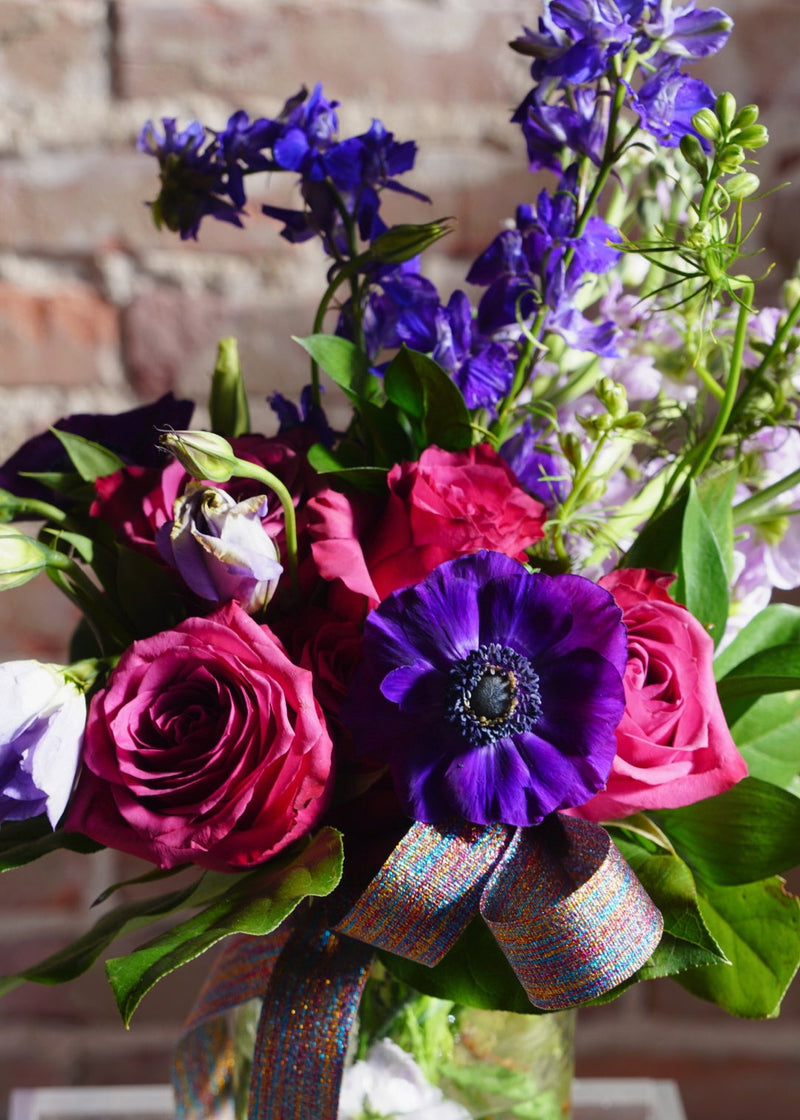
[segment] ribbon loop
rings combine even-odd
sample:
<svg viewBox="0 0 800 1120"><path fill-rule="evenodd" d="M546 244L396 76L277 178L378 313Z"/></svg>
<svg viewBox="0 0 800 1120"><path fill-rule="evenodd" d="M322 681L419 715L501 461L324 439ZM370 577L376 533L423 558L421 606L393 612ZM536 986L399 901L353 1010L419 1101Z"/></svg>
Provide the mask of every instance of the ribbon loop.
<svg viewBox="0 0 800 1120"><path fill-rule="evenodd" d="M544 834L538 829L519 829L486 885L481 898L480 911L533 1004L545 1010L558 1010L577 1005L611 990L642 966L658 945L663 929L663 918L604 829L578 818L560 817ZM561 839L554 834L553 826L563 831Z"/></svg>

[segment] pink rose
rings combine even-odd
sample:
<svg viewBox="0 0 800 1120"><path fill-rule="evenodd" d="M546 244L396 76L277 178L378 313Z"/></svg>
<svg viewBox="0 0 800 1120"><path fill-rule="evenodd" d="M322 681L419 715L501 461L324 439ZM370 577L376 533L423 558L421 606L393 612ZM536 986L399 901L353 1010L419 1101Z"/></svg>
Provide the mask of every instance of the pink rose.
<svg viewBox="0 0 800 1120"><path fill-rule="evenodd" d="M713 642L694 615L670 598L667 589L675 577L654 571L630 569L612 572L598 582L616 598L628 631L629 650L624 682L626 709L616 733L617 751L605 789L574 812L590 820L616 819L639 811L683 806L719 794L746 776L746 766L733 741L720 705L712 669Z"/></svg>
<svg viewBox="0 0 800 1120"><path fill-rule="evenodd" d="M105 686L91 701L83 755L84 768L65 822L66 830L80 832L106 845L154 861L163 869L187 862L217 870L240 870L261 863L313 828L326 809L332 781L332 744L307 670L293 664L272 632L232 602L207 618L191 617L172 629L134 643L123 655Z"/></svg>
<svg viewBox="0 0 800 1120"><path fill-rule="evenodd" d="M309 503L313 555L322 576L329 580L340 579L350 590L366 597L372 607L394 590L420 581L441 563L486 548L524 561L526 548L543 537L544 506L527 494L503 459L485 443L465 451L449 452L430 446L417 461L395 465L388 474L389 501L376 520L368 502L327 490Z"/></svg>

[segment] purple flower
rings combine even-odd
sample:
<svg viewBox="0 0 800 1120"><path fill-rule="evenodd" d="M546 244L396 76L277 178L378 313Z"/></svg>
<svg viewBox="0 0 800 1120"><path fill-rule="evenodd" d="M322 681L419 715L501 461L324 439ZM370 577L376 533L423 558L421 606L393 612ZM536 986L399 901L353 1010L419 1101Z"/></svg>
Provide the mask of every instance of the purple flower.
<svg viewBox="0 0 800 1120"><path fill-rule="evenodd" d="M86 706L83 693L54 666L23 660L0 664L0 821L24 820L45 813L54 829L67 806L80 757L86 720Z"/></svg>
<svg viewBox="0 0 800 1120"><path fill-rule="evenodd" d="M221 603L235 600L250 614L263 608L273 593L282 570L274 543L264 529L261 519L267 513L267 500L262 494L237 502L226 492L199 482L189 482L183 495L175 503L174 520L163 525L157 532L157 545L164 559L176 568L191 590L204 599Z"/></svg>
<svg viewBox="0 0 800 1120"><path fill-rule="evenodd" d="M514 364L504 344L482 337L475 327L468 298L462 290L453 292L447 306L439 309L437 320L437 341L431 357L452 376L462 393L468 408L483 408L494 410L499 401L511 390L514 374Z"/></svg>
<svg viewBox="0 0 800 1120"><path fill-rule="evenodd" d="M264 149L273 143L280 128L279 122L262 118L251 122L247 113L240 109L230 117L224 130L218 134L217 140L220 156L227 170L227 190L236 207L245 206L244 174L245 170L256 172L270 169L272 162L264 153Z"/></svg>
<svg viewBox="0 0 800 1120"><path fill-rule="evenodd" d="M674 9L672 4L665 5L667 11L661 10L650 23L648 29L652 37L661 41L660 46L665 53L693 59L706 57L721 50L729 38L734 23L727 14L716 8L697 11L694 0Z"/></svg>
<svg viewBox="0 0 800 1120"><path fill-rule="evenodd" d="M620 612L610 595L583 576L535 574L503 554L484 551L439 565L424 581L391 594L366 618L363 659L341 713L362 755L387 764L403 807L414 819L438 823L457 816L479 824L535 825L555 810L581 805L604 785L615 753L615 729L624 711L623 675L627 657L627 638Z"/></svg>
<svg viewBox="0 0 800 1120"><path fill-rule="evenodd" d="M419 274L419 258L414 258L397 266L380 266L374 270L362 307L362 326L367 353L371 361L375 361L382 351L397 348L404 344L413 349L427 353L433 350L437 337L436 323L440 305L438 292L434 284ZM354 338L352 302L348 300L343 306L335 332L343 337Z"/></svg>
<svg viewBox="0 0 800 1120"><path fill-rule="evenodd" d="M164 428L181 430L189 428L194 408L193 401L177 399L171 391L154 402L118 414L74 414L60 419L53 425L56 429L97 442L115 453L128 465L163 467L163 453L158 443L158 432ZM25 441L0 468L0 487L20 497L30 497L63 504L63 500L47 487L34 479L23 477L27 473L59 473L73 470L69 457L63 445L50 430Z"/></svg>
<svg viewBox="0 0 800 1120"><path fill-rule="evenodd" d="M241 227L241 204L229 201L223 196L228 192L226 164L220 159L216 139L206 144L206 130L199 122L193 121L182 131L177 130L175 118L162 118L163 136L159 135L152 121L147 121L137 141L138 150L157 157L160 168L161 189L157 199L150 203L156 224L159 228L163 225L180 234L181 239L196 239L202 218L209 216Z"/></svg>
<svg viewBox="0 0 800 1120"><path fill-rule="evenodd" d="M314 403L312 385L305 385L301 391L300 408L276 390L267 399L271 409L277 415L279 424L279 434L304 426L312 431L320 443L327 447L332 447L338 435L331 427L322 406ZM319 386L320 392L324 392L324 386Z"/></svg>
<svg viewBox="0 0 800 1120"><path fill-rule="evenodd" d="M696 135L691 118L702 108L712 108L716 102L713 92L702 80L692 78L680 71L677 59L671 59L640 87L638 93L631 91L631 105L639 115L642 126L651 133L666 147L677 147L682 137L690 132Z"/></svg>
<svg viewBox="0 0 800 1120"><path fill-rule="evenodd" d="M570 160L576 155L586 156L599 166L602 160L607 131L603 101L598 98L595 89L576 87L569 90L569 100L554 104L547 104L540 88L536 87L527 96L512 116L512 122L520 123L526 142L530 171L548 169L561 176L563 169L561 154L566 148Z"/></svg>
<svg viewBox="0 0 800 1120"><path fill-rule="evenodd" d="M512 469L525 489L549 509L565 500L568 475L565 467L559 468L551 452L541 442L541 433L536 430L530 420L526 420L516 433L499 448L499 453Z"/></svg>

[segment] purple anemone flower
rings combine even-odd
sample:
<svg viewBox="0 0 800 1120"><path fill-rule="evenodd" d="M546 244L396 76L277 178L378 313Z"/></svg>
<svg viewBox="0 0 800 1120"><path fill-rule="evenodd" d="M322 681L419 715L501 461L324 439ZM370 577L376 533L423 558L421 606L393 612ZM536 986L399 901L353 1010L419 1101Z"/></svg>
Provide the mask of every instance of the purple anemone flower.
<svg viewBox="0 0 800 1120"><path fill-rule="evenodd" d="M535 825L553 811L578 806L604 786L616 749L615 731L624 711L623 675L627 656L627 638L620 611L609 594L585 577L535 573L503 554L485 551L442 564L420 583L392 593L366 618L363 659L341 712L359 751L371 760L388 764L400 800L410 817L433 824L457 817L479 824Z"/></svg>

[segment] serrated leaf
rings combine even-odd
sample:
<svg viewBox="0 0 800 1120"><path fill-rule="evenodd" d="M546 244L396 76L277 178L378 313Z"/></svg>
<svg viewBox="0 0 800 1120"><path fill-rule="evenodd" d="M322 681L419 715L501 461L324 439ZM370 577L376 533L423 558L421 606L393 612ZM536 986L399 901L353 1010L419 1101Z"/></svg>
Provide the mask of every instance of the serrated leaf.
<svg viewBox="0 0 800 1120"><path fill-rule="evenodd" d="M747 1018L771 1018L778 1014L781 1001L800 964L800 900L786 892L781 879L774 877L764 881L736 886L703 885L699 901L704 920L732 964L707 966L677 975L676 980L691 993L716 1004L733 1014Z"/></svg>
<svg viewBox="0 0 800 1120"><path fill-rule="evenodd" d="M274 860L244 875L217 877L222 889L214 893L200 912L127 955L107 961L106 970L121 1014L127 1026L141 999L158 980L204 952L225 937L233 934L264 935L273 931L305 897L323 897L333 891L341 879L343 858L341 834L327 827L308 840L303 849Z"/></svg>
<svg viewBox="0 0 800 1120"><path fill-rule="evenodd" d="M653 812L653 816L696 876L701 876L703 880L725 885L742 884L765 879L800 864L800 800L786 791L750 776L722 794L682 808Z"/></svg>
<svg viewBox="0 0 800 1120"><path fill-rule="evenodd" d="M65 432L56 428L49 429L62 443L78 473L85 482L93 482L97 479L114 473L125 465L117 455L100 444L75 434Z"/></svg>
<svg viewBox="0 0 800 1120"><path fill-rule="evenodd" d="M711 635L716 646L724 633L728 614L728 576L720 545L694 485L690 483L681 529L681 544L677 579L671 590L675 599L685 605Z"/></svg>
<svg viewBox="0 0 800 1120"><path fill-rule="evenodd" d="M451 451L468 449L472 443L471 419L462 395L455 383L433 359L403 346L384 372L384 386L387 398L408 416L419 435L420 451L432 444Z"/></svg>
<svg viewBox="0 0 800 1120"><path fill-rule="evenodd" d="M697 945L665 932L650 959L635 973L616 987L598 997L587 1002L586 1006L601 1006L614 1001L630 988L641 982L672 977L699 967L721 963L722 951L712 953Z"/></svg>
<svg viewBox="0 0 800 1120"><path fill-rule="evenodd" d="M102 916L88 932L37 964L16 974L0 976L0 996L28 981L49 985L67 982L86 972L108 946L117 938L128 932L159 920L176 909L188 905L198 886L196 881L184 888L156 897L120 905Z"/></svg>
<svg viewBox="0 0 800 1120"><path fill-rule="evenodd" d="M750 776L770 783L788 791L794 791L800 770L800 691L789 691L762 696L757 699L747 711L731 727L732 737L747 763Z"/></svg>

